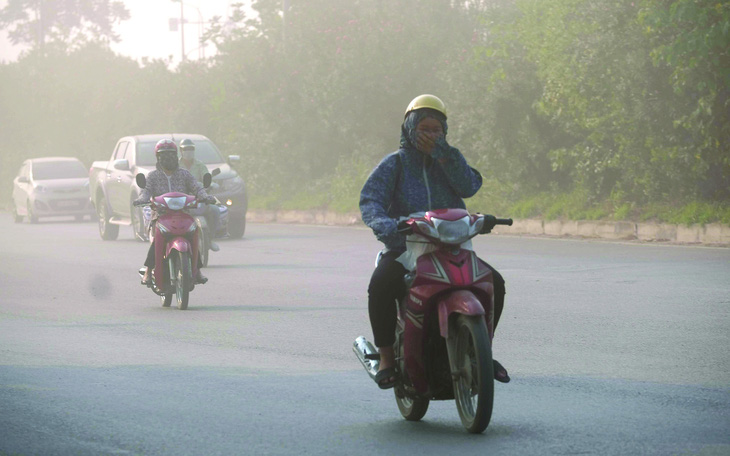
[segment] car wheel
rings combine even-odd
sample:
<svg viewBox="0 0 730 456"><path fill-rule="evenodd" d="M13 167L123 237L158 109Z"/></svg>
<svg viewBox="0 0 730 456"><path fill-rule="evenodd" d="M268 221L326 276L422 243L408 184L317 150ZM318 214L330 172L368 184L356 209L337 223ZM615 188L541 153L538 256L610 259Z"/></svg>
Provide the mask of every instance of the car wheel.
<svg viewBox="0 0 730 456"><path fill-rule="evenodd" d="M242 238L245 232L246 226L246 215L240 218L233 218L229 220L228 225L228 233L231 238L238 239Z"/></svg>
<svg viewBox="0 0 730 456"><path fill-rule="evenodd" d="M17 223L21 223L23 220L23 216L18 214L17 208L14 204L13 210L13 214L14 222Z"/></svg>
<svg viewBox="0 0 730 456"><path fill-rule="evenodd" d="M130 207L131 223L133 230L133 234L136 240L140 241L145 242L149 240L145 226L145 221L143 213L141 208L136 207L132 204Z"/></svg>
<svg viewBox="0 0 730 456"><path fill-rule="evenodd" d="M29 221L32 225L38 222L38 218L34 213L30 201L28 201L27 204L27 212Z"/></svg>
<svg viewBox="0 0 730 456"><path fill-rule="evenodd" d="M118 236L119 230L119 226L110 223L109 221L110 217L107 212L106 203L102 200L97 203L98 213L98 223L99 231L100 235L103 240L116 240Z"/></svg>

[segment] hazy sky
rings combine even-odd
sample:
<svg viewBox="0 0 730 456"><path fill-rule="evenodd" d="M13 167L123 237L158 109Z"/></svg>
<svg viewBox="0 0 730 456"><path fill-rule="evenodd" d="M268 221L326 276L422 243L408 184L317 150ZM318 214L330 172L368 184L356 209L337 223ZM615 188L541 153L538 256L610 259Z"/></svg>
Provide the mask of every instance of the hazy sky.
<svg viewBox="0 0 730 456"><path fill-rule="evenodd" d="M173 63L179 62L181 54L181 31L173 32L169 30L169 18L180 18L180 4L169 0L123 0L132 17L117 26L116 30L121 37L121 42L112 45L112 49L121 54L138 59L143 57L164 58L173 57ZM198 9L206 22L216 15L226 17L230 4L242 0L185 0L184 14L186 21L199 21ZM188 59L198 59L198 24L186 24L185 29L185 49ZM15 60L23 48L11 45L4 31L0 31L0 61ZM214 48L209 45L205 51L206 56L210 56ZM7 4L8 0L0 0L0 9Z"/></svg>

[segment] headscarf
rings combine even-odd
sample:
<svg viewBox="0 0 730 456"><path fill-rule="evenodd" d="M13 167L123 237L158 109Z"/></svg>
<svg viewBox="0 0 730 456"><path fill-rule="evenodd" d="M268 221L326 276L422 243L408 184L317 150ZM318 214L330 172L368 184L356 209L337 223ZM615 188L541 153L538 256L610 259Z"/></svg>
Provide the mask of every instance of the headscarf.
<svg viewBox="0 0 730 456"><path fill-rule="evenodd" d="M412 148L417 150L416 132L416 128L421 121L428 117L434 118L440 122L442 126L444 135L445 136L447 132L447 124L446 117L441 113L435 110L426 108L417 109L408 113L405 118L401 128L400 146L403 148Z"/></svg>

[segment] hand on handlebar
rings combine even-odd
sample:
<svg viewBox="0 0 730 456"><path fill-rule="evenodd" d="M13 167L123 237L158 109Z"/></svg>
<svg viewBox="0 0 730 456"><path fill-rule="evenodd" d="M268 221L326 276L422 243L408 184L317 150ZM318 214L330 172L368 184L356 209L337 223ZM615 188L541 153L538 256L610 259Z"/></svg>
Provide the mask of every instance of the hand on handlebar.
<svg viewBox="0 0 730 456"><path fill-rule="evenodd" d="M482 234L487 234L491 232L493 228L497 225L503 225L510 226L514 223L512 219L499 219L492 215L483 215L484 221L483 229L479 232Z"/></svg>
<svg viewBox="0 0 730 456"><path fill-rule="evenodd" d="M215 197L211 196L209 196L206 198L198 201L199 203L216 204L217 201Z"/></svg>
<svg viewBox="0 0 730 456"><path fill-rule="evenodd" d="M401 220L401 221L397 223L397 225L396 229L398 233L406 234L410 234L412 232L412 228L410 224L407 223L407 220Z"/></svg>

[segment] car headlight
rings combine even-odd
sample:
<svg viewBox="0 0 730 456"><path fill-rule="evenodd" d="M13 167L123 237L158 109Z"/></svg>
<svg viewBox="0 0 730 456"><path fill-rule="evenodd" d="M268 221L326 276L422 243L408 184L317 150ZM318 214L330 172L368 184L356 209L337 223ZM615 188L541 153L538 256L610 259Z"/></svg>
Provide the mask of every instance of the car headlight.
<svg viewBox="0 0 730 456"><path fill-rule="evenodd" d="M179 210L184 209L187 198L185 197L164 197L165 202L169 209L174 210Z"/></svg>
<svg viewBox="0 0 730 456"><path fill-rule="evenodd" d="M243 180L240 176L236 176L236 177L228 179L221 181L221 185L223 189L229 192L234 192L242 189L244 184Z"/></svg>

